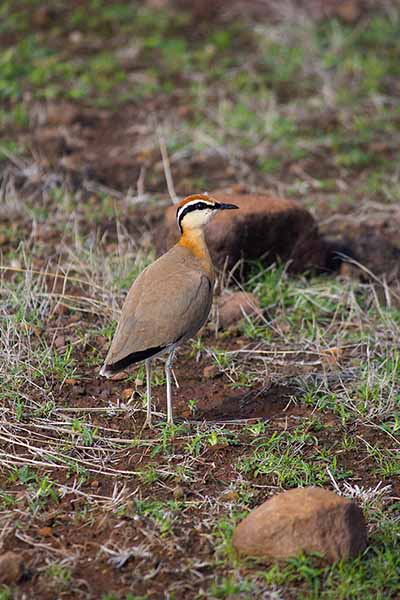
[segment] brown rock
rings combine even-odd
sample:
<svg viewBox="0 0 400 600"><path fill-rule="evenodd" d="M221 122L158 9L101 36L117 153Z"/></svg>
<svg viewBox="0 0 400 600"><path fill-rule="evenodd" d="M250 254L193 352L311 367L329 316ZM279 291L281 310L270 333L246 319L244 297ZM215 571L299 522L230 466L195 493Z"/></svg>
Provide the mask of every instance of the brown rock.
<svg viewBox="0 0 400 600"><path fill-rule="evenodd" d="M215 379L221 373L217 365L207 365L203 370L203 377L206 379Z"/></svg>
<svg viewBox="0 0 400 600"><path fill-rule="evenodd" d="M391 282L400 278L400 245L398 235L398 228L400 225L400 215L393 215L390 225L381 226L377 223L363 223L359 226L354 226L353 230L346 232L349 237L348 243L351 254L362 266L358 267L354 265L342 265L341 270L341 274L345 276L350 276L355 274L365 280L371 279L370 271L374 275L380 277L385 274L387 280ZM363 267L367 268L367 272Z"/></svg>
<svg viewBox="0 0 400 600"><path fill-rule="evenodd" d="M131 398L135 391L135 389L131 387L128 387L121 392L121 396L123 400L128 400Z"/></svg>
<svg viewBox="0 0 400 600"><path fill-rule="evenodd" d="M61 303L58 303L55 307L53 311L54 314L59 315L64 315L68 313L69 311L68 307Z"/></svg>
<svg viewBox="0 0 400 600"><path fill-rule="evenodd" d="M158 9L174 8L179 10L190 11L192 14L194 19L199 20L208 20L216 17L221 9L224 5L224 0L146 0L146 4L151 8Z"/></svg>
<svg viewBox="0 0 400 600"><path fill-rule="evenodd" d="M38 534L42 537L50 537L53 535L53 531L52 527L48 526L43 527L38 529Z"/></svg>
<svg viewBox="0 0 400 600"><path fill-rule="evenodd" d="M60 348L64 347L66 343L65 337L62 335L55 337L54 344L55 348L59 349Z"/></svg>
<svg viewBox="0 0 400 600"><path fill-rule="evenodd" d="M48 103L46 107L47 116L46 120L48 125L66 126L70 125L79 119L80 113L80 109L72 103L66 102L55 102L53 103Z"/></svg>
<svg viewBox="0 0 400 600"><path fill-rule="evenodd" d="M222 501L227 502L237 502L239 498L239 494L233 490L228 490L222 494L221 499Z"/></svg>
<svg viewBox="0 0 400 600"><path fill-rule="evenodd" d="M127 379L129 375L128 374L126 371L121 371L123 372L119 372L109 378L110 380L115 381L121 381Z"/></svg>
<svg viewBox="0 0 400 600"><path fill-rule="evenodd" d="M0 556L0 584L10 585L18 582L22 578L24 570L24 561L22 556L10 551L5 553Z"/></svg>
<svg viewBox="0 0 400 600"><path fill-rule="evenodd" d="M44 27L48 26L50 22L53 15L51 9L47 6L41 6L33 12L32 17L33 24L38 27Z"/></svg>
<svg viewBox="0 0 400 600"><path fill-rule="evenodd" d="M235 292L233 293L226 293L219 299L218 324L220 328L225 329L241 321L246 316L261 316L262 314L259 302L254 294L243 292Z"/></svg>
<svg viewBox="0 0 400 600"><path fill-rule="evenodd" d="M68 171L72 171L77 172L82 169L82 161L81 156L78 152L73 154L63 156L60 160L60 165Z"/></svg>
<svg viewBox="0 0 400 600"><path fill-rule="evenodd" d="M284 261L290 261L289 269L294 272L300 272L313 267L322 267L325 262L323 247L314 218L307 210L293 200L265 195L233 195L217 192L212 194L218 201L236 204L241 209L236 211L223 211L206 226L206 236L214 264L219 269L232 269L240 259L250 260L261 259L265 265L269 265L278 259ZM166 210L164 232L159 231L155 241L161 253L178 241L179 233L176 223L176 208L172 205Z"/></svg>
<svg viewBox="0 0 400 600"><path fill-rule="evenodd" d="M344 21L348 23L353 23L359 19L362 13L361 3L357 0L342 0L338 5L336 9L336 14Z"/></svg>
<svg viewBox="0 0 400 600"><path fill-rule="evenodd" d="M95 337L95 341L98 348L102 348L109 344L109 340L104 336L99 335Z"/></svg>
<svg viewBox="0 0 400 600"><path fill-rule="evenodd" d="M367 539L366 527L362 511L354 502L322 488L309 487L290 490L276 495L251 512L236 528L233 538L233 545L240 554L269 559L286 559L302 552L320 552L331 562L356 556L366 547Z"/></svg>
<svg viewBox="0 0 400 600"><path fill-rule="evenodd" d="M180 499L184 497L185 493L183 487L179 485L177 485L172 491L174 499Z"/></svg>

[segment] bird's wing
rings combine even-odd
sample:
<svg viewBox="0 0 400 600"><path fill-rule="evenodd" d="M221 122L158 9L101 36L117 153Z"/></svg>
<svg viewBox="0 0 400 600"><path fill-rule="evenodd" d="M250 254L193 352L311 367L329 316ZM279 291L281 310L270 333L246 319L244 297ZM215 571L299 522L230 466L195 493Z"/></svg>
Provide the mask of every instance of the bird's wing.
<svg viewBox="0 0 400 600"><path fill-rule="evenodd" d="M183 339L187 339L196 333L207 319L212 299L212 283L205 274L198 270L164 269L162 263L156 261L142 273L132 286L123 306L119 323L110 349L105 362L105 368L117 370L144 359Z"/></svg>

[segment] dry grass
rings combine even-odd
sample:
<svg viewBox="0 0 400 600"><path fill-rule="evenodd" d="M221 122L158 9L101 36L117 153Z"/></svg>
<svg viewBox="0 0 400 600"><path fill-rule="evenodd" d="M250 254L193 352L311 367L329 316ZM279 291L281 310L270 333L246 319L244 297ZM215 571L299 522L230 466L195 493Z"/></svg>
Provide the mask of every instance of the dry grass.
<svg viewBox="0 0 400 600"><path fill-rule="evenodd" d="M132 399L123 394L124 383L114 385L109 396L100 399L96 378L119 306L129 283L151 258L147 234L132 240L118 220L112 234L86 242L77 225L80 217L60 204L52 219L66 232L55 242L33 236L28 252L21 246L1 269L1 349L2 405L0 427L3 517L3 538L7 548L14 536L35 572L35 590L64 589L73 582L74 595L82 593L85 578L77 575L87 559L80 546L91 529L108 518L107 534L94 543L96 568L107 568L113 583L126 578L132 563L144 584L133 574L126 587L140 593L144 586L157 596L165 584L171 597L225 597L234 589L244 597L293 597L295 589L308 589L308 581L297 574L292 585L292 569L261 571L256 564L247 568L236 561L229 542L233 524L246 511L272 493L295 485L320 484L360 501L369 519L373 550L361 560L375 574L374 551L385 561L394 548L397 460L399 359L397 349L399 323L396 294L383 282L363 283L326 277L311 280L290 278L282 268L257 269L244 287L258 294L266 314L260 321L244 320L242 327L244 346L233 348L230 337L219 333L197 341L183 353L193 365L195 360L217 364L225 391L244 390L237 417L215 422L184 420L171 431L161 420L151 435L140 430L144 415L140 368L128 384L137 390ZM282 412L268 421L241 418L240 411L252 390L267 391L277 385L291 390ZM62 514L69 515L78 540L66 547ZM19 217L29 224L30 204L19 199L13 203ZM51 537L42 539L35 533L52 513ZM331 597L329 578L336 582L335 569L324 571L326 597ZM179 583L172 583L173 562L180 563ZM161 385L157 394L163 395L161 370L156 369L154 385ZM365 574L364 589L374 589L373 576ZM311 562L313 582L321 582L319 569ZM33 267L42 255L52 256L37 268ZM222 469L223 475L213 478L214 469ZM344 567L350 574L358 562ZM122 538L117 533L131 523ZM160 562L165 553L172 558Z"/></svg>

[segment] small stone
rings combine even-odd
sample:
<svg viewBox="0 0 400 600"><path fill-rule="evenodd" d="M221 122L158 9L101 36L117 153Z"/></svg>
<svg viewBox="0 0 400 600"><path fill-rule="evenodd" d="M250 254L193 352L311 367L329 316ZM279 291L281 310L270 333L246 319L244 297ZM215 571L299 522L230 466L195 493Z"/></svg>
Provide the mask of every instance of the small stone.
<svg viewBox="0 0 400 600"><path fill-rule="evenodd" d="M63 335L59 335L61 336L56 337L54 341L54 346L58 349L64 347L66 343L65 337Z"/></svg>
<svg viewBox="0 0 400 600"><path fill-rule="evenodd" d="M39 337L42 335L43 331L41 327L33 325L29 323L25 323L25 328L37 337Z"/></svg>
<svg viewBox="0 0 400 600"><path fill-rule="evenodd" d="M56 305L53 311L54 314L59 315L64 315L68 313L69 311L68 307L63 304L60 303Z"/></svg>
<svg viewBox="0 0 400 600"><path fill-rule="evenodd" d="M347 23L351 24L355 22L360 18L362 11L361 5L360 1L356 0L342 0L338 5L336 9L336 13L341 19Z"/></svg>
<svg viewBox="0 0 400 600"><path fill-rule="evenodd" d="M309 487L290 490L276 495L251 512L235 529L233 537L233 544L239 554L268 559L287 559L303 552L310 553L317 552L322 554L330 563L356 556L363 551L367 543L366 525L362 511L354 501L339 496L331 491L315 487Z"/></svg>
<svg viewBox="0 0 400 600"><path fill-rule="evenodd" d="M10 260L10 267L12 267L12 269L19 270L22 268L22 264L18 259L14 258Z"/></svg>
<svg viewBox="0 0 400 600"><path fill-rule="evenodd" d="M67 102L51 102L46 105L47 119L47 125L54 126L69 126L79 119L80 113L80 109L75 105L71 103Z"/></svg>
<svg viewBox="0 0 400 600"><path fill-rule="evenodd" d="M129 388L124 389L121 394L121 395L124 400L128 400L131 398L135 391L134 388L129 387Z"/></svg>
<svg viewBox="0 0 400 600"><path fill-rule="evenodd" d="M339 272L341 277L345 279L354 279L359 280L361 272L359 268L355 265L345 262L343 262L340 267L340 268Z"/></svg>
<svg viewBox="0 0 400 600"><path fill-rule="evenodd" d="M42 537L49 537L53 535L53 531L52 527L47 526L45 527L39 528L37 532Z"/></svg>
<svg viewBox="0 0 400 600"><path fill-rule="evenodd" d="M184 497L184 490L181 485L177 485L173 490L172 494L173 494L174 499L180 499Z"/></svg>
<svg viewBox="0 0 400 600"><path fill-rule="evenodd" d="M220 375L220 371L217 365L207 365L203 370L203 377L206 379L214 379Z"/></svg>
<svg viewBox="0 0 400 600"><path fill-rule="evenodd" d="M67 171L78 172L82 169L82 161L80 153L76 152L75 154L65 155L61 158L59 162L62 167Z"/></svg>
<svg viewBox="0 0 400 600"><path fill-rule="evenodd" d="M219 308L218 321L219 328L225 329L236 324L247 316L262 316L262 313L259 302L254 294L243 292L236 292L232 293L227 293L223 294L218 303Z"/></svg>
<svg viewBox="0 0 400 600"><path fill-rule="evenodd" d="M77 44L81 43L84 37L81 31L74 31L69 34L69 39L73 44Z"/></svg>
<svg viewBox="0 0 400 600"><path fill-rule="evenodd" d="M73 378L68 378L64 380L64 383L68 385L73 385L77 384L77 380Z"/></svg>
<svg viewBox="0 0 400 600"><path fill-rule="evenodd" d="M120 381L124 380L128 378L128 373L124 371L117 373L109 378L110 380L115 381Z"/></svg>
<svg viewBox="0 0 400 600"><path fill-rule="evenodd" d="M239 494L233 490L228 490L222 494L221 499L222 501L227 502L237 502L238 498L239 498Z"/></svg>
<svg viewBox="0 0 400 600"><path fill-rule="evenodd" d="M10 585L18 582L22 578L24 570L24 561L22 556L10 551L5 553L0 556L0 584Z"/></svg>
<svg viewBox="0 0 400 600"><path fill-rule="evenodd" d="M108 339L104 336L99 335L95 337L95 340L97 347L101 348L109 344L109 343Z"/></svg>
<svg viewBox="0 0 400 600"><path fill-rule="evenodd" d="M47 6L40 6L33 12L32 17L33 24L38 27L44 27L48 26L51 20L52 14L51 9Z"/></svg>
<svg viewBox="0 0 400 600"><path fill-rule="evenodd" d="M327 363L331 363L335 365L340 363L340 362L343 357L343 349L340 347L330 347L322 351L321 355L323 360L327 362Z"/></svg>

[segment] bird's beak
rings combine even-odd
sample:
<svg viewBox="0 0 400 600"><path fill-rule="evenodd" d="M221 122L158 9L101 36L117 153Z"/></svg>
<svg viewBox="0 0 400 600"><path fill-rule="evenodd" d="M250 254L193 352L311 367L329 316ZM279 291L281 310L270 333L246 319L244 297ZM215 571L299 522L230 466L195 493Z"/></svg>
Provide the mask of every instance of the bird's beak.
<svg viewBox="0 0 400 600"><path fill-rule="evenodd" d="M216 203L215 206L215 208L219 210L234 209L239 209L239 207L233 204L225 203Z"/></svg>

